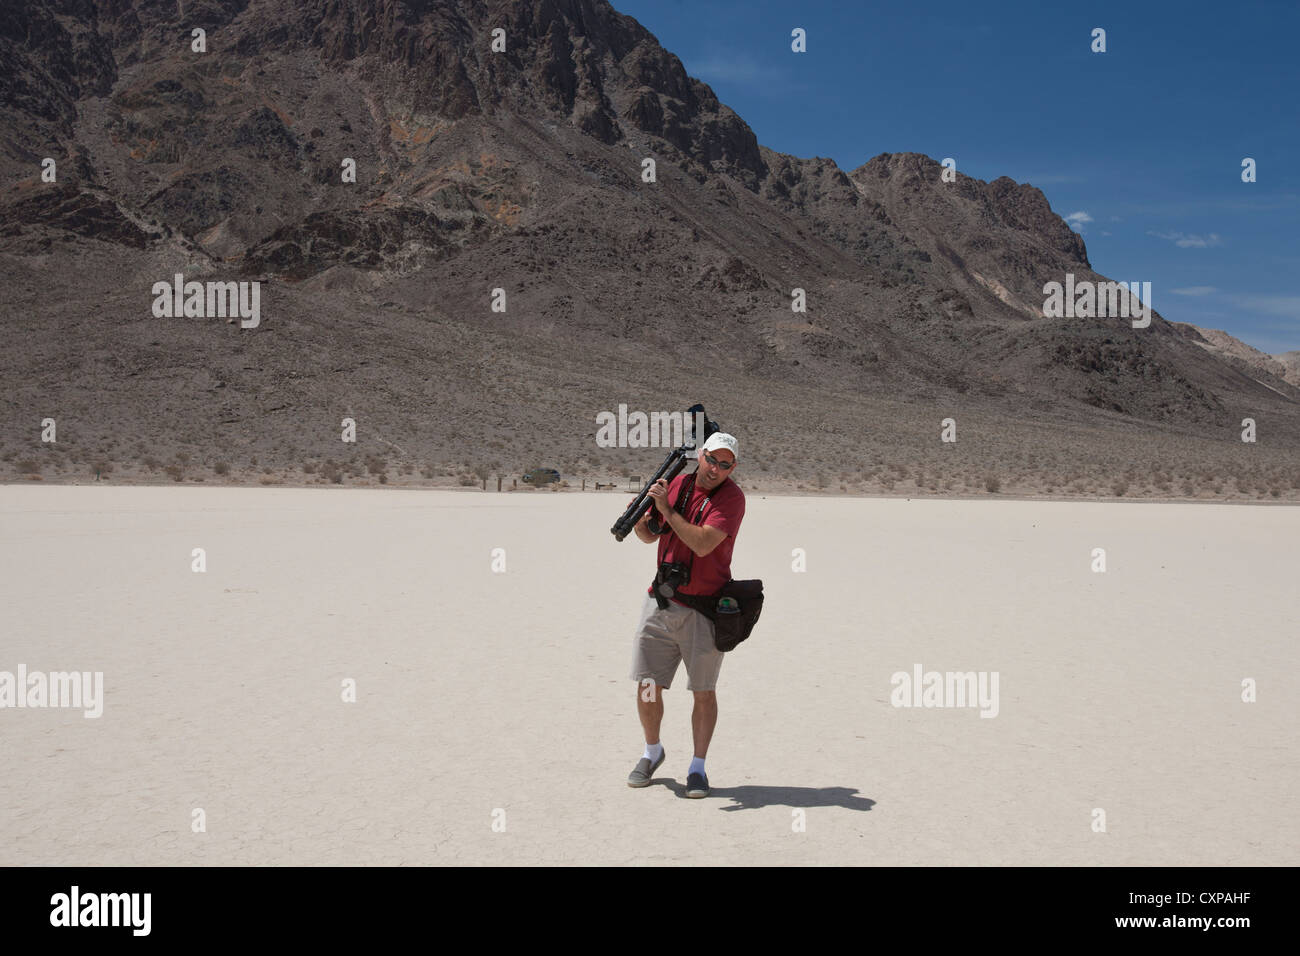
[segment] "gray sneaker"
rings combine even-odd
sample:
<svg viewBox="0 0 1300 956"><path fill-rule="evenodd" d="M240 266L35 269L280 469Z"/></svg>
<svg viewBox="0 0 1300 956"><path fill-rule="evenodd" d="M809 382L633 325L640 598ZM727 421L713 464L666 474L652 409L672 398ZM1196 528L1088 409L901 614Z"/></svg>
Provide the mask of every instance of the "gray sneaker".
<svg viewBox="0 0 1300 956"><path fill-rule="evenodd" d="M652 775L666 759L666 748L663 748L659 759L652 765L650 759L643 756L638 762L633 771L629 774L627 782L629 787L636 788L646 787L650 784Z"/></svg>

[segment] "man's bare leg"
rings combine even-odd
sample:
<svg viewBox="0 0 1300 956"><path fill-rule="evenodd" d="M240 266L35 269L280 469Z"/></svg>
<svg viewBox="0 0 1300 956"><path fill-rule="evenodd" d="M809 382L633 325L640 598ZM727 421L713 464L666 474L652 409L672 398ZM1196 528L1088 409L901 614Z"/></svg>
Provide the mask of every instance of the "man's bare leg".
<svg viewBox="0 0 1300 956"><path fill-rule="evenodd" d="M694 691L695 702L692 713L692 728L694 747L694 756L701 759L705 758L717 721L718 713L716 691ZM656 722L656 733L658 727Z"/></svg>
<svg viewBox="0 0 1300 956"><path fill-rule="evenodd" d="M664 711L662 695L665 689L656 684L637 684L638 715L643 728L646 744L651 745L660 743L660 729Z"/></svg>

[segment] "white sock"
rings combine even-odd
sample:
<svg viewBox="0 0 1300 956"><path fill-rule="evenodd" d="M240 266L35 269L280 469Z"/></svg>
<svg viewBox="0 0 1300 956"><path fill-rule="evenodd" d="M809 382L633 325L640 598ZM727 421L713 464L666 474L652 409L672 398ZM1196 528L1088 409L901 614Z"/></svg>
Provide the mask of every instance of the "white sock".
<svg viewBox="0 0 1300 956"><path fill-rule="evenodd" d="M705 758L694 756L688 770L688 775L694 773L699 773L705 776Z"/></svg>
<svg viewBox="0 0 1300 956"><path fill-rule="evenodd" d="M661 742L653 744L646 744L643 757L648 758L652 764L658 762L663 753L663 747Z"/></svg>

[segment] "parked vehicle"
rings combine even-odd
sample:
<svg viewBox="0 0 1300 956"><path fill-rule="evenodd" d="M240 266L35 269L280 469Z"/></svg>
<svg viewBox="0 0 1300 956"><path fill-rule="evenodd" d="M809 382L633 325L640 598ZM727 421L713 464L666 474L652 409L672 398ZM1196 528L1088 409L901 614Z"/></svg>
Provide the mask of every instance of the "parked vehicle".
<svg viewBox="0 0 1300 956"><path fill-rule="evenodd" d="M524 474L522 480L526 483L532 483L538 486L560 481L561 477L560 473L556 470L551 468L536 468Z"/></svg>

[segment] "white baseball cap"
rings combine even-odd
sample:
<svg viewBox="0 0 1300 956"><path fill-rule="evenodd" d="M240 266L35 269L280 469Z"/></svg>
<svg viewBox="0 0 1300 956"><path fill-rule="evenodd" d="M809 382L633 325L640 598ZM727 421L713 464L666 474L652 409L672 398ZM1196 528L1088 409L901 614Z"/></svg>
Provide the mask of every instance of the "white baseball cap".
<svg viewBox="0 0 1300 956"><path fill-rule="evenodd" d="M721 432L716 432L705 441L701 450L702 454L719 448L724 448L730 451L738 461L738 442L736 438L730 434Z"/></svg>

